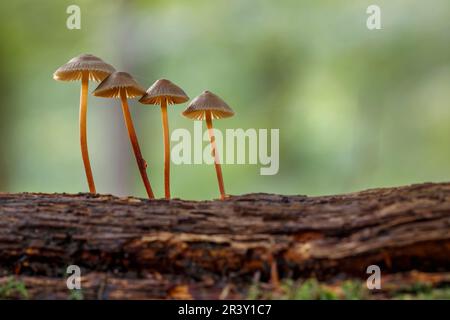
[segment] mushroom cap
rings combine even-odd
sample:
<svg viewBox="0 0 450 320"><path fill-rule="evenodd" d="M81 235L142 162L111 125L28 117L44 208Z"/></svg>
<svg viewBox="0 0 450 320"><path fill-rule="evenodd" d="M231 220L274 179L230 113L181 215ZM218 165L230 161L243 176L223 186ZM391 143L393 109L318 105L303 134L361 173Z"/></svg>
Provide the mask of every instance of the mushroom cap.
<svg viewBox="0 0 450 320"><path fill-rule="evenodd" d="M186 109L182 113L185 117L196 120L204 120L206 117L206 112L210 111L213 119L217 119L226 118L233 116L234 112L221 98L209 91L205 91L191 101Z"/></svg>
<svg viewBox="0 0 450 320"><path fill-rule="evenodd" d="M126 97L128 98L139 97L145 94L145 90L129 73L123 72L114 72L101 82L98 86L93 92L94 96L110 98L116 98L120 97L120 93L121 89L125 89Z"/></svg>
<svg viewBox="0 0 450 320"><path fill-rule="evenodd" d="M146 92L146 93L139 101L144 104L160 104L162 99L166 99L169 104L178 104L183 103L189 100L189 98L183 90L179 87L170 81L165 79L158 79Z"/></svg>
<svg viewBox="0 0 450 320"><path fill-rule="evenodd" d="M80 80L82 76L83 71L89 71L89 79L94 81L99 82L115 71L114 67L106 63L101 59L93 55L89 54L82 54L78 56L71 59L67 63L60 67L54 72L53 77L56 80L65 81L69 81Z"/></svg>

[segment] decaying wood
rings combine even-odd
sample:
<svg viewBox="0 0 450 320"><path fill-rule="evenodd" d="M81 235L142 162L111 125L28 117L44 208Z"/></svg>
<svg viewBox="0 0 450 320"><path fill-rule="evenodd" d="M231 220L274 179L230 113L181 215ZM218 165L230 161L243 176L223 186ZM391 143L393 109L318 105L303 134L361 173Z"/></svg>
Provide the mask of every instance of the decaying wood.
<svg viewBox="0 0 450 320"><path fill-rule="evenodd" d="M85 194L0 194L0 278L0 282L15 274L28 283L31 297L57 297L61 289L65 292L65 271L68 265L77 264L83 271L83 287L92 288L88 297L109 298L155 298L176 297L198 292L197 297L212 297L212 291L219 295L228 283L238 286L250 283L255 274L259 274L262 281L269 281L271 268L275 264L281 278L304 278L313 276L326 280L337 275L365 278L367 265L377 264L385 274L416 270L424 272L450 272L450 183L425 184L396 188L375 189L351 194L321 197L289 196L266 194L252 194L232 197L224 201L149 200Z"/></svg>

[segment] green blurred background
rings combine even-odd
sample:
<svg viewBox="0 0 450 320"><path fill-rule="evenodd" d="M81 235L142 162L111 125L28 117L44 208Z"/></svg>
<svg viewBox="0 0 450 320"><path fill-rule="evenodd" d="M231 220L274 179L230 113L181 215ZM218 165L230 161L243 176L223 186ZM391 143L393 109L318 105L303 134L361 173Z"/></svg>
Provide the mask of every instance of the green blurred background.
<svg viewBox="0 0 450 320"><path fill-rule="evenodd" d="M55 69L80 53L93 53L121 70L130 72L145 88L163 76L182 86L192 98L207 88L218 94L235 109L236 117L216 122L217 128L280 128L280 170L276 176L260 176L258 165L223 165L226 192L233 194L264 192L317 195L352 191L372 187L399 185L427 181L449 181L450 174L450 2L446 0L403 0L389 1L319 0L309 1L293 0L89 1L0 1L0 135L0 191L80 192L88 190L80 154L78 130L78 104L80 84L57 82L51 78ZM89 96L88 133L90 156L98 192L121 195L145 195L131 149L118 101ZM149 164L149 176L158 197L163 197L163 161L162 134L159 108L129 101L144 156ZM213 165L172 165L172 195L193 200L219 197ZM382 10L382 30L369 31L366 27L366 9L371 4L378 4ZM193 122L179 115L186 105L170 107L169 119L171 128L193 128ZM81 7L81 30L66 29L67 7L73 3Z"/></svg>

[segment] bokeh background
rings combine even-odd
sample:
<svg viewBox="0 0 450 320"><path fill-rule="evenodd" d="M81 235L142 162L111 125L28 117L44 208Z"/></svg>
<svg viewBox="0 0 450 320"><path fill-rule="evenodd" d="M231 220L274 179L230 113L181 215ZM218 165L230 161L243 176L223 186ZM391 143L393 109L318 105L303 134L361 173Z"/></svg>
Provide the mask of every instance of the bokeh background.
<svg viewBox="0 0 450 320"><path fill-rule="evenodd" d="M339 193L374 187L399 185L428 181L450 181L450 2L446 0L355 1L351 0L249 0L81 1L17 0L0 2L0 191L78 192L87 190L79 147L78 124L79 83L56 82L51 78L55 69L79 53L91 53L99 56L120 70L129 71L145 88L163 76L182 86L192 98L207 88L224 98L236 112L236 117L216 122L217 128L280 128L280 170L276 176L260 176L258 165L223 165L227 193L269 192L314 195ZM120 195L145 195L128 139L118 101L89 96L88 137L91 160L98 191ZM163 161L162 134L159 108L129 101L144 156L149 164L149 176L158 197L163 197ZM219 196L213 165L172 165L172 195L178 197L192 199L210 199ZM371 31L366 28L366 7L376 3L382 8L382 30ZM179 105L169 109L170 128L193 128L193 122L179 115L186 105ZM66 29L67 7L73 3L81 7L81 30Z"/></svg>

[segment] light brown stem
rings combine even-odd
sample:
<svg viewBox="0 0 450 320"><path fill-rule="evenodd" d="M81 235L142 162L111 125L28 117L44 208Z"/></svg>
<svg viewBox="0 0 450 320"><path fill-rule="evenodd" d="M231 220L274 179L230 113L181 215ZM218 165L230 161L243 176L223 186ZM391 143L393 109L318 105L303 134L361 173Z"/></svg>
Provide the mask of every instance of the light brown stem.
<svg viewBox="0 0 450 320"><path fill-rule="evenodd" d="M221 197L222 201L226 197L223 180L222 172L216 145L212 122L212 117L210 112L206 112L206 122L208 130L211 145L212 153L214 157L214 160L215 166Z"/></svg>
<svg viewBox="0 0 450 320"><path fill-rule="evenodd" d="M164 176L165 198L170 200L170 149L169 130L167 110L167 100L163 97L161 101L162 123L163 127L164 149Z"/></svg>
<svg viewBox="0 0 450 320"><path fill-rule="evenodd" d="M134 127L129 110L126 94L123 89L120 90L120 96L122 104L122 108L126 126L129 134L129 136L133 149L138 166L147 194L150 199L154 199L154 195L147 175L146 169L147 165L145 161L142 156L137 138Z"/></svg>
<svg viewBox="0 0 450 320"><path fill-rule="evenodd" d="M81 82L80 103L79 120L80 140L81 148L81 152L90 193L96 193L96 190L92 173L88 152L87 139L87 101L88 91L89 75L87 72L83 72Z"/></svg>

